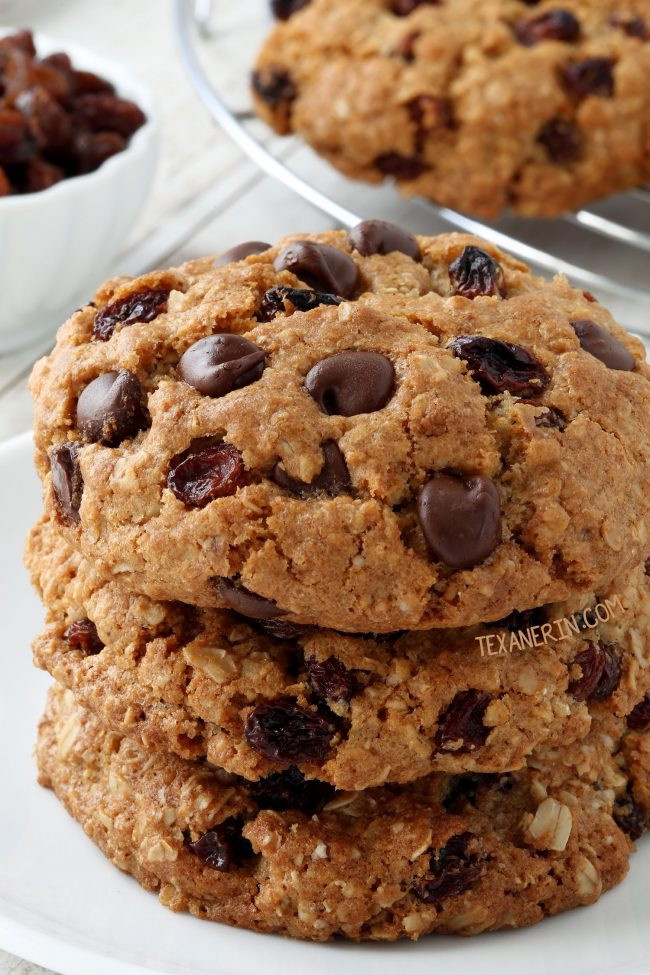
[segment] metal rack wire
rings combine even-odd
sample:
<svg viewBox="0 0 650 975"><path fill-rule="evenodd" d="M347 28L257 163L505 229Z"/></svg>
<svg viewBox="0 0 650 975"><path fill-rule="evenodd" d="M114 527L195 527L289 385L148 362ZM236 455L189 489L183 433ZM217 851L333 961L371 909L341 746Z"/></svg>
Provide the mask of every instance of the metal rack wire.
<svg viewBox="0 0 650 975"><path fill-rule="evenodd" d="M248 95L248 78L256 47L256 31L260 38L270 25L261 0L239 0L237 21L228 23L226 7L220 0L175 0L176 27L181 57L192 84L213 118L257 166L332 218L337 224L347 228L372 215L394 220L418 233L436 233L451 229L474 233L516 255L541 273L563 273L576 285L592 292L611 308L620 320L638 332L650 335L650 190L639 189L554 220L527 220L511 215L491 224L421 199L402 199L389 184L379 188L353 182L336 172L296 139L274 139L253 116ZM243 52L238 76L225 79L213 70L225 46Z"/></svg>

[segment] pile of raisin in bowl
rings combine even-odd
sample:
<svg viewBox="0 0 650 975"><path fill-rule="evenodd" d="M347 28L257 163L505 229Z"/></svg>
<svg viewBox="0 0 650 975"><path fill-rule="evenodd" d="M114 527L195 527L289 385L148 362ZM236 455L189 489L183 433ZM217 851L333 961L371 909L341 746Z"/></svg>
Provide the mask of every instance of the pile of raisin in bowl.
<svg viewBox="0 0 650 975"><path fill-rule="evenodd" d="M131 137L146 121L145 113L133 102L118 96L112 83L92 72L79 69L68 54L62 51L40 57L31 30L21 30L0 38L0 197L43 191L64 180L95 171L108 159L127 148Z"/></svg>

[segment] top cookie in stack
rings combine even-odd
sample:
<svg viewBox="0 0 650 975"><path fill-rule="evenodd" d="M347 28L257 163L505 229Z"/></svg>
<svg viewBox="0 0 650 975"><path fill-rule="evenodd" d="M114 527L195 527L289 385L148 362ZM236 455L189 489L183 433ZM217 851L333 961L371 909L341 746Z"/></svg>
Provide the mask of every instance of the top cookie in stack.
<svg viewBox="0 0 650 975"><path fill-rule="evenodd" d="M472 237L455 234L417 239L391 225L369 220L351 231L288 238L275 245L252 244L215 262L201 259L177 269L111 280L61 328L55 350L37 365L32 380L38 472L44 478L46 511L59 522L69 542L135 593L207 607L228 607L248 617L362 633L464 626L597 591L647 557L650 510L650 376L642 344L625 332L590 294L575 290L560 276L550 283L532 276L524 265Z"/></svg>
<svg viewBox="0 0 650 975"><path fill-rule="evenodd" d="M272 0L276 13L284 19L264 43L252 78L256 111L279 133L296 132L347 176L374 182L392 176L404 194L424 196L446 206L491 218L508 208L528 216L545 217L576 209L592 200L638 185L650 179L647 133L650 122L650 7L647 0L483 0L300 0Z"/></svg>

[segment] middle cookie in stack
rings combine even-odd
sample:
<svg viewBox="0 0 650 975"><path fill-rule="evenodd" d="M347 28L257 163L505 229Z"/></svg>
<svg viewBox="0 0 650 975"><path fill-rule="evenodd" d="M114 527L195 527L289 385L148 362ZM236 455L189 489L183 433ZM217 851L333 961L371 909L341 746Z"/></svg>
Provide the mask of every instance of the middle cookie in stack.
<svg viewBox="0 0 650 975"><path fill-rule="evenodd" d="M56 350L34 370L37 464L44 481L46 514L31 535L26 558L48 610L47 630L35 643L35 657L74 697L53 693L38 743L41 775L104 850L149 886L162 886L167 903L247 925L312 937L414 937L433 929L471 931L530 922L543 914L593 900L625 873L629 837L639 835L646 822L621 748L628 725L642 732L650 688L647 554L650 517L650 381L643 350L589 294L533 278L524 266L471 237L418 238L390 225L369 220L352 231L250 246L223 259L109 283L60 330ZM322 808L335 858L324 841L294 854L317 862L308 909L285 894L304 862L274 864L275 880L237 860L242 834L257 856L267 840L246 817L281 808L290 834L302 815ZM232 878L229 897L261 885L254 911L227 913L200 853L220 846ZM357 848L372 861L366 880L340 866L355 854L337 810L356 791L368 826ZM187 796L194 775L209 776L217 807L226 789L235 789L237 813L209 821ZM386 827L396 835L412 813L422 826L422 844L389 852L376 839ZM318 884L361 890L361 907L346 920ZM443 811L471 773L477 794L462 822ZM519 912L508 893L525 883L535 910ZM503 872L519 847L526 850L517 877ZM171 781L182 783L180 802L160 798ZM517 786L511 798L498 777L513 771ZM541 876L556 892L539 900ZM157 856L170 863L162 872L150 869Z"/></svg>

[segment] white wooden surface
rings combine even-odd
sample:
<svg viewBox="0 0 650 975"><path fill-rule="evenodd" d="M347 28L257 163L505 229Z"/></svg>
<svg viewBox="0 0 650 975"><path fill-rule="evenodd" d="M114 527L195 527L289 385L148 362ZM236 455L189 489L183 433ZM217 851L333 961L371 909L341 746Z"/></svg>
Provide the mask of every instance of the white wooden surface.
<svg viewBox="0 0 650 975"><path fill-rule="evenodd" d="M54 37L76 41L110 57L122 59L155 90L162 119L162 153L156 185L129 246L146 244L145 250L137 248L146 263L173 264L198 254L217 253L245 239L273 240L296 230L321 230L329 226L328 219L260 174L212 123L186 79L176 54L171 0L15 0L0 0L0 25L28 26ZM31 406L26 383L33 361L48 350L48 342L41 342L16 354L0 358L0 440L30 429ZM0 951L0 975L44 975L45 970ZM116 270L135 273L145 269L118 262ZM218 67L227 73L227 62ZM52 335L58 323L52 323Z"/></svg>

